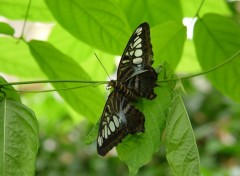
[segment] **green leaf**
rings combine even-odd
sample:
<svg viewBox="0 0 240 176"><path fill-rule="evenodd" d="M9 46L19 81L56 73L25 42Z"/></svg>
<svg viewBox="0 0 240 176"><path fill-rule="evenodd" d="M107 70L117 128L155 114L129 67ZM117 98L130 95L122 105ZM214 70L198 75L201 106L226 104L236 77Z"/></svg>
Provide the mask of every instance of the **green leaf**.
<svg viewBox="0 0 240 176"><path fill-rule="evenodd" d="M191 40L185 40L183 53L182 56L182 57L175 71L178 73L198 73L202 71L202 70L198 61L195 50L193 41Z"/></svg>
<svg viewBox="0 0 240 176"><path fill-rule="evenodd" d="M3 34L13 35L14 34L14 30L10 25L6 23L0 22L0 33Z"/></svg>
<svg viewBox="0 0 240 176"><path fill-rule="evenodd" d="M91 79L81 67L74 60L60 52L47 42L39 41L32 41L28 43L31 52L44 73L47 75L50 80L76 80L91 81ZM102 112L104 96L103 95L98 87L94 87L92 85L85 88L63 91L59 91L59 93L70 105L73 109L86 117L93 122L97 120ZM61 82L63 83L56 83L52 85L57 89L69 88L81 85L78 83L67 83Z"/></svg>
<svg viewBox="0 0 240 176"><path fill-rule="evenodd" d="M228 15L232 15L229 7L228 4L230 1L219 0L215 1L207 0L209 1L204 1L202 8L201 9L199 13L199 15L203 15L207 13L212 13ZM183 10L185 18L186 17L192 17L196 15L197 10L198 10L200 5L203 1L204 0L196 0L192 1L180 0L181 6Z"/></svg>
<svg viewBox="0 0 240 176"><path fill-rule="evenodd" d="M165 1L147 0L149 1L143 0L132 1L126 0L119 0L119 4L122 8L124 11L133 30L141 23L145 21L149 23L152 27L153 26L163 23L167 21L176 21L181 22L183 17L182 13L181 6L178 0Z"/></svg>
<svg viewBox="0 0 240 176"><path fill-rule="evenodd" d="M153 154L159 150L161 139L165 125L166 118L168 113L169 105L171 102L172 87L168 84L163 84L159 87L156 87L154 91L157 95L157 98L153 100L145 100L145 98L141 104L141 102L137 104L138 108L144 113L145 119L145 132L141 134L128 135L117 147L117 150L120 160L125 161L129 168L130 175L135 175L140 167L141 167L151 160ZM164 73L160 73L159 77L163 77ZM166 76L169 78L172 76L168 75ZM141 108L138 107L141 106Z"/></svg>
<svg viewBox="0 0 240 176"><path fill-rule="evenodd" d="M33 112L27 107L20 103L5 98L0 100L0 161L0 175L9 176L31 176L35 174L35 164L39 145L38 136L38 123Z"/></svg>
<svg viewBox="0 0 240 176"><path fill-rule="evenodd" d="M78 40L72 36L69 32L64 29L57 23L53 28L53 30L50 35L48 41L50 43L59 50L64 53L67 53L70 57L74 58L77 62L81 62L87 60L94 51L94 49L86 44Z"/></svg>
<svg viewBox="0 0 240 176"><path fill-rule="evenodd" d="M171 22L166 22L166 23L159 25L155 27L151 28L151 37L153 48L155 64L159 64L167 60L169 64L170 63L172 68L175 69L181 58L181 57L183 50L184 43L186 39L186 29L181 23Z"/></svg>
<svg viewBox="0 0 240 176"><path fill-rule="evenodd" d="M56 48L60 50L61 52L66 53L76 61L81 64L82 68L88 68L84 70L91 76L94 77L94 80L106 80L107 76L103 69L102 70L104 71L99 71L96 75L95 70L101 69L101 65L94 54L94 51L100 59L104 66L108 71L110 74L114 67L115 69L114 60L115 56L107 54L97 50L78 40L72 36L65 30L59 25L55 25L50 37L48 41L53 44Z"/></svg>
<svg viewBox="0 0 240 176"><path fill-rule="evenodd" d="M93 127L89 134L86 136L84 140L85 144L90 144L97 139L98 132L99 128L100 120L98 121L97 122Z"/></svg>
<svg viewBox="0 0 240 176"><path fill-rule="evenodd" d="M16 101L20 103L21 103L21 100L18 94L13 87L9 85L10 86L3 86L5 87L0 86L0 99L3 99L5 97L8 99ZM8 83L7 82L1 75L0 77L0 84L4 83Z"/></svg>
<svg viewBox="0 0 240 176"><path fill-rule="evenodd" d="M109 53L118 54L122 53L124 46L125 46L130 34L130 29L124 15L122 11L118 6L115 1L108 0L100 1L71 0L72 1L66 0L44 0L52 13L60 24L74 36L84 42L88 44L101 50L109 52Z"/></svg>
<svg viewBox="0 0 240 176"><path fill-rule="evenodd" d="M185 108L179 93L175 91L173 101L167 118L166 127L166 147L167 159L170 166L174 174L180 176L190 176L188 175L195 176L193 175L200 176L200 161L197 147L193 131Z"/></svg>
<svg viewBox="0 0 240 176"><path fill-rule="evenodd" d="M9 74L13 75L17 75L19 77L24 77L28 78L39 77L43 78L45 76L44 75L31 55L26 44L22 41L18 42L15 39L3 37L1 38L0 39L0 58L1 62L0 67L0 71Z"/></svg>
<svg viewBox="0 0 240 176"><path fill-rule="evenodd" d="M27 9L29 2L29 0L0 0L0 14L8 18L15 19L24 19L26 15ZM47 8L43 0L32 0L31 3L31 5L28 17L29 20L34 20L49 21L53 19L52 15L51 14Z"/></svg>
<svg viewBox="0 0 240 176"><path fill-rule="evenodd" d="M228 59L232 57L236 52L240 50L240 29L235 22L230 19L229 18L214 14L208 14L199 19L196 24L194 30L194 41L198 58L201 65L204 70L208 70L219 65L223 63ZM234 100L240 102L240 93L239 91L240 87L240 83L237 79L240 75L240 65L239 58L240 60L240 55L238 55L235 60L221 68L218 69L208 74L207 75L212 84L220 91Z"/></svg>

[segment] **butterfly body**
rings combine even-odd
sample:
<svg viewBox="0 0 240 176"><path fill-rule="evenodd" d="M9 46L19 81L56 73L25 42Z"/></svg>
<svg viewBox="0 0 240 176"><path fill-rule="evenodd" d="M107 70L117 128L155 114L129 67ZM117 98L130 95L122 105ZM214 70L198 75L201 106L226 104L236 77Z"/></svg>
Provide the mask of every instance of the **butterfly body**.
<svg viewBox="0 0 240 176"><path fill-rule="evenodd" d="M110 150L115 146L121 142L125 136L129 134L133 134L137 132L144 132L145 128L144 127L145 118L143 113L136 108L133 104L133 102L137 102L138 98L145 98L151 100L155 98L154 87L156 86L157 74L152 66L153 61L152 58L153 54L150 39L149 25L147 23L143 23L135 30L128 43L124 51L121 59L119 65L117 73L117 80L111 80L108 85L114 89L109 95L102 114L100 122L98 135L97 142L97 149L99 154L103 156Z"/></svg>
<svg viewBox="0 0 240 176"><path fill-rule="evenodd" d="M108 85L109 86L110 86L117 90L119 94L120 94L126 98L127 99L131 101L136 101L138 97L132 90L128 88L123 84L120 82L113 80L111 80Z"/></svg>

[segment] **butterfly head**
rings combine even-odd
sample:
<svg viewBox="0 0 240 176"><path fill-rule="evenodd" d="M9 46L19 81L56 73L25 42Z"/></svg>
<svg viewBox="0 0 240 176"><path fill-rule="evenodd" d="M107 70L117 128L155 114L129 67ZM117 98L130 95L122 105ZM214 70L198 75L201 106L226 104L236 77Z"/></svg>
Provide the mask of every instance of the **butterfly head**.
<svg viewBox="0 0 240 176"><path fill-rule="evenodd" d="M112 80L110 81L109 81L106 87L107 90L110 90L115 87L115 82L117 81Z"/></svg>

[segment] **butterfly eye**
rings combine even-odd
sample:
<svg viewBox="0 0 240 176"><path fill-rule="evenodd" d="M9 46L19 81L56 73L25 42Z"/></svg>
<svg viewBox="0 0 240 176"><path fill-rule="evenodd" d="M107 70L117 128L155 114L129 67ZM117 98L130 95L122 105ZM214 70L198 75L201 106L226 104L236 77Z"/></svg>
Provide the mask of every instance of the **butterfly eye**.
<svg viewBox="0 0 240 176"><path fill-rule="evenodd" d="M109 90L113 87L111 85L107 85L106 88L108 90Z"/></svg>

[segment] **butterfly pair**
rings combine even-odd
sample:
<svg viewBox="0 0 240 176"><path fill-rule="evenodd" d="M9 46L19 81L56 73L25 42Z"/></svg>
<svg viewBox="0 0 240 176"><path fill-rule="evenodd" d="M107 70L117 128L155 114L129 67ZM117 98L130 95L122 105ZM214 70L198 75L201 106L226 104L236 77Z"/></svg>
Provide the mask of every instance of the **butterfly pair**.
<svg viewBox="0 0 240 176"><path fill-rule="evenodd" d="M153 61L152 56L153 58L152 46L150 42L150 32L148 23L145 22L138 26L132 35L124 51L118 67L117 74L117 80L111 80L108 85L115 89L109 95L102 114L100 122L97 140L97 148L98 154L103 156L115 146L119 144L123 139L123 138L129 134L133 134L137 132L144 132L144 120L145 122L144 114L134 107L133 102L137 102L137 98L142 97L151 100L155 98L154 87L156 86L157 74L152 67Z"/></svg>

